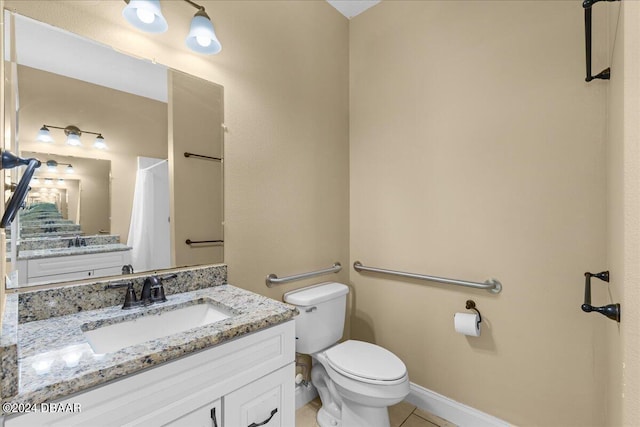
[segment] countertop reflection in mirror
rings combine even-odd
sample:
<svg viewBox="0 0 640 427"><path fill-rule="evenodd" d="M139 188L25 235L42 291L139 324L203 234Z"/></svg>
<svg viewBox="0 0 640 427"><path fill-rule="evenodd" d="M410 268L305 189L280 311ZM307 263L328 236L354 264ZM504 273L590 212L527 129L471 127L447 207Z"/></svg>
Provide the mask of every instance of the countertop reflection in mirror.
<svg viewBox="0 0 640 427"><path fill-rule="evenodd" d="M21 123L14 142L20 153L40 159L44 164L33 179L25 208L21 210L13 232L8 237L9 272L17 270L19 287L120 274L123 264L132 264L135 273L191 265L223 263L223 243L193 247L183 243L188 239L223 240L223 162L206 162L184 157L183 152L192 152L223 159L223 88L219 85L150 62L127 56L112 49L41 22L5 11L6 36L15 36L15 52L8 52L4 65L8 70L20 108L10 110L17 116L8 119ZM94 148L95 135L80 134L80 146L68 146L63 131L51 131L52 142L39 142L36 137L44 123L98 130L106 139L108 149ZM46 168L49 159L58 164L58 168ZM72 165L73 173L68 173L65 165ZM58 267L62 264L73 265L65 270ZM12 241L17 251L9 250Z"/></svg>

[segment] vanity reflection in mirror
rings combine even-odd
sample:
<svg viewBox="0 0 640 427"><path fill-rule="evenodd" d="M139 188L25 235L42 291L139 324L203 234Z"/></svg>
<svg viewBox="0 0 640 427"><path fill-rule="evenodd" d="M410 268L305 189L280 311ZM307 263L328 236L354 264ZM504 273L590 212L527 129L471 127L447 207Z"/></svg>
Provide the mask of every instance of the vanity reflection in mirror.
<svg viewBox="0 0 640 427"><path fill-rule="evenodd" d="M42 23L5 11L6 38L14 37L15 51L8 47L5 67L16 108L7 109L17 115L5 119L17 124L12 148L23 156L38 158L43 164L30 183L31 191L8 235L9 271L15 272L11 286L29 286L122 274L122 266L132 264L135 273L185 266L223 262L223 87L150 62L129 57L104 46Z"/></svg>

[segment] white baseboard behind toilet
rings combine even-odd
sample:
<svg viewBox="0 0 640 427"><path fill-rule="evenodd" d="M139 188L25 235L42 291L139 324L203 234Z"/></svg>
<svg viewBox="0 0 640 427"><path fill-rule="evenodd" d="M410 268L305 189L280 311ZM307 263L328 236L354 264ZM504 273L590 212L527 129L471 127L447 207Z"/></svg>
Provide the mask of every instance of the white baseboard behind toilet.
<svg viewBox="0 0 640 427"><path fill-rule="evenodd" d="M511 427L511 424L473 408L463 404L413 383L410 383L410 393L405 400L421 409L429 412L461 427Z"/></svg>

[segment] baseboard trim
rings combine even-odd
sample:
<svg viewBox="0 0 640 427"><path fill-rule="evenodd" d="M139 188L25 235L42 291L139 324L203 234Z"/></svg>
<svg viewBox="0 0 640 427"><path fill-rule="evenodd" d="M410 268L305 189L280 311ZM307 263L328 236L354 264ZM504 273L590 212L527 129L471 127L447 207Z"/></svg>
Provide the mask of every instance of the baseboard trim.
<svg viewBox="0 0 640 427"><path fill-rule="evenodd" d="M473 408L453 400L416 384L410 382L410 393L405 400L419 408L451 422L461 427L510 427L511 424Z"/></svg>

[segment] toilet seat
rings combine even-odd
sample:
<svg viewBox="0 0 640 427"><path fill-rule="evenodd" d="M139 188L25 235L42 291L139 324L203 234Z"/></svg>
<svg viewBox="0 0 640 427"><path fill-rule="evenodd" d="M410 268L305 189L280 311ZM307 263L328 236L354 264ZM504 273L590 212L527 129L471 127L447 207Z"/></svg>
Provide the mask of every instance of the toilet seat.
<svg viewBox="0 0 640 427"><path fill-rule="evenodd" d="M330 367L340 374L352 379L363 382L372 384L391 385L400 383L406 380L407 372L406 367L402 361L393 353L377 345L355 340L348 340L325 351L326 358Z"/></svg>

